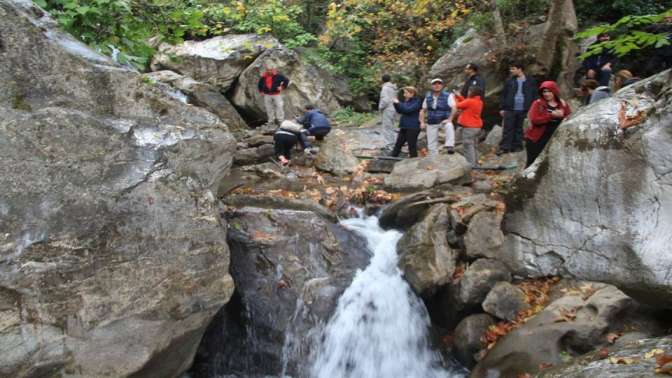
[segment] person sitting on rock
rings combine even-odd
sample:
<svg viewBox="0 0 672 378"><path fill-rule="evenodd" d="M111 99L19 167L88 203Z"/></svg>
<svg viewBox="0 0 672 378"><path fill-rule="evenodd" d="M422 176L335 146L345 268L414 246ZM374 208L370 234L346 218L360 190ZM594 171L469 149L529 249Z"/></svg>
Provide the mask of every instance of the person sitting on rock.
<svg viewBox="0 0 672 378"><path fill-rule="evenodd" d="M633 75L631 71L625 69L621 69L614 75L613 86L613 91L614 93L618 91L624 87L635 83L636 82L642 79Z"/></svg>
<svg viewBox="0 0 672 378"><path fill-rule="evenodd" d="M581 92L584 97L583 104L586 105L591 104L600 100L606 98L610 97L611 93L609 87L605 86L599 86L599 84L596 80L588 79L584 80L581 86Z"/></svg>
<svg viewBox="0 0 672 378"><path fill-rule="evenodd" d="M309 142L307 136L314 136L316 140L321 141L331 130L330 122L326 116L312 104L309 104L304 107L305 112L302 116L297 118L296 121L303 126L304 130L302 130L300 142L302 146L305 150L312 151L312 147Z"/></svg>
<svg viewBox="0 0 672 378"><path fill-rule="evenodd" d="M582 66L586 71L586 79L596 80L602 86L608 86L611 78L613 67L616 63L616 57L609 49L603 49L600 53L589 57L583 61ZM609 41L611 37L606 33L602 33L597 36L597 41L592 44L597 44Z"/></svg>
<svg viewBox="0 0 672 378"><path fill-rule="evenodd" d="M445 130L445 140L444 145L449 155L454 153L455 136L454 127L450 120L452 111L455 106L455 99L454 95L445 91L443 84L443 80L439 78L435 78L431 82L432 91L428 93L422 104L422 109L420 113L420 119L421 129L426 129L427 139L427 145L430 157L438 155L438 132L442 126Z"/></svg>
<svg viewBox="0 0 672 378"><path fill-rule="evenodd" d="M410 157L418 157L417 144L418 137L420 130L420 121L419 116L422 103L421 99L417 95L417 90L413 87L409 86L403 88L403 92L404 100L400 102L397 98L393 100L394 107L397 113L401 114L400 127L394 148L392 152L391 156L398 157L404 144L408 144L409 153Z"/></svg>
<svg viewBox="0 0 672 378"><path fill-rule="evenodd" d="M469 90L467 98L463 97L458 91L454 91L456 98L456 107L460 112L458 118L458 126L462 128L463 154L468 163L473 167L478 167L478 157L476 148L481 130L483 126L483 121L481 116L484 105L482 99L482 89L477 86L471 86Z"/></svg>
<svg viewBox="0 0 672 378"><path fill-rule="evenodd" d="M560 98L560 92L557 84L553 81L546 81L541 84L539 89L541 97L534 102L530 108L528 115L531 126L526 130L525 135L527 155L527 160L526 167L530 167L542 151L562 121L564 119L571 114L571 110L568 104Z"/></svg>
<svg viewBox="0 0 672 378"><path fill-rule="evenodd" d="M280 161L281 165L285 166L289 164L291 157L291 151L299 140L302 132L302 126L295 122L288 120L284 120L274 134L274 147L276 158Z"/></svg>
<svg viewBox="0 0 672 378"><path fill-rule="evenodd" d="M289 80L279 72L271 62L265 64L265 70L259 79L258 86L259 93L264 97L264 103L269 124L280 124L284 119L284 103L282 97L282 92L289 86Z"/></svg>

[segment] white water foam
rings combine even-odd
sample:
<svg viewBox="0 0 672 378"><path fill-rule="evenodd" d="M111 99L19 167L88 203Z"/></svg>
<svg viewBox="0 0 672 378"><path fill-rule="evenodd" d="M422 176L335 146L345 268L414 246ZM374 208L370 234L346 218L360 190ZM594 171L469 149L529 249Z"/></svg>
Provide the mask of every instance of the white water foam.
<svg viewBox="0 0 672 378"><path fill-rule="evenodd" d="M373 255L369 267L357 273L351 285L341 296L335 313L325 329L320 347L313 359L310 376L318 378L375 378L379 377L394 378L420 378L459 377L463 374L450 372L441 366L441 356L429 348L428 331L430 321L424 304L414 295L397 266L398 259L396 245L402 234L396 231L386 231L380 228L376 217L348 219L342 222L344 226L364 236Z"/></svg>

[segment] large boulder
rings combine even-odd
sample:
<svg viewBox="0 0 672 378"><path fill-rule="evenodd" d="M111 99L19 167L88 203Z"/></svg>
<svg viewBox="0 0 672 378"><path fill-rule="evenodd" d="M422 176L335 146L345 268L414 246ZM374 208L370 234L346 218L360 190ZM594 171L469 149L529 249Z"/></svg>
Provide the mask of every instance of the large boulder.
<svg viewBox="0 0 672 378"><path fill-rule="evenodd" d="M435 289L450 282L457 262L458 252L452 249L448 244L448 233L450 226L447 204L438 204L431 208L424 219L409 229L399 241L398 246L399 256L399 265L402 270L407 281L416 292L421 293Z"/></svg>
<svg viewBox="0 0 672 378"><path fill-rule="evenodd" d="M274 38L269 36L261 36L254 34L231 35L219 36L202 41L186 41L178 45L162 44L153 58L151 65L153 71L170 70L177 72L201 82L205 82L218 88L222 91L227 91L244 70L263 52L268 49L277 47L281 44Z"/></svg>
<svg viewBox="0 0 672 378"><path fill-rule="evenodd" d="M360 163L357 158L352 153L345 137L346 131L341 129L334 129L319 145L320 149L315 161L315 166L322 171L330 172L338 176L344 176L354 173Z"/></svg>
<svg viewBox="0 0 672 378"><path fill-rule="evenodd" d="M333 79L325 72L303 61L297 53L282 46L278 46L264 52L240 74L231 99L233 103L250 123L260 123L267 119L262 95L258 93L257 85L265 64L269 63L277 68L285 76L290 80L290 85L283 93L285 118L289 119L303 114L303 107L309 103L314 105L326 113L332 112L339 109L339 105L332 91Z"/></svg>
<svg viewBox="0 0 672 378"><path fill-rule="evenodd" d="M472 169L464 157L458 154L451 155L438 155L433 157L415 158L406 159L395 164L392 173L386 176L384 180L385 186L391 190L398 191L411 191L428 189L444 184L459 184L471 181L470 173Z"/></svg>
<svg viewBox="0 0 672 378"><path fill-rule="evenodd" d="M500 319L511 321L514 321L520 312L530 307L526 302L525 296L522 290L508 282L498 282L488 294L482 304L483 309L488 313Z"/></svg>
<svg viewBox="0 0 672 378"><path fill-rule="evenodd" d="M672 158L672 82L668 71L624 89L613 97L584 108L562 124L540 158L515 184L507 205L509 211L504 220L506 238L502 259L517 273L524 276L560 275L582 279L612 283L638 299L666 306L672 305L672 256L669 252L672 239ZM624 136L618 133L618 113L623 101L636 102L643 112L641 125L626 131Z"/></svg>
<svg viewBox="0 0 672 378"><path fill-rule="evenodd" d="M475 378L497 376L514 377L520 374L534 373L545 366L559 365L566 359L586 353L609 342L608 338L609 332L613 331L623 315L636 305L632 299L613 286L594 284L589 291L574 290L553 302L540 313L520 327L500 339L497 343L478 364L472 372L471 377Z"/></svg>
<svg viewBox="0 0 672 378"><path fill-rule="evenodd" d="M468 316L460 321L455 330L454 336L455 342L455 357L464 365L471 368L477 363L475 357L484 347L482 338L490 326L495 324L493 317L487 314L477 314Z"/></svg>
<svg viewBox="0 0 672 378"><path fill-rule="evenodd" d="M466 270L459 282L458 301L457 305L473 306L480 305L494 286L499 282L510 282L512 277L507 268L497 261L489 259L479 259L472 263Z"/></svg>
<svg viewBox="0 0 672 378"><path fill-rule="evenodd" d="M192 372L198 376L301 376L307 367L305 363L314 341L310 336L317 333L309 331L319 324L325 324L332 314L340 295L350 283L356 270L367 266L369 255L364 239L340 225L331 222L311 211L283 209L279 207L295 207L291 201L285 206L279 200L268 207L228 208L229 231L232 271L236 285L235 301L223 309L206 333Z"/></svg>
<svg viewBox="0 0 672 378"><path fill-rule="evenodd" d="M501 230L502 215L495 211L480 211L473 216L470 221L468 226L468 230L464 237L464 242L467 256L471 258L487 257L493 259L501 259L501 250L504 240L504 236Z"/></svg>
<svg viewBox="0 0 672 378"><path fill-rule="evenodd" d="M0 4L1 61L0 70L0 192L0 376L153 376L176 377L189 367L206 326L233 292L233 282L229 272L229 251L212 190L228 174L236 142L217 116L174 99L161 87L147 84L137 73L119 66L57 29L56 23L31 2L4 0Z"/></svg>

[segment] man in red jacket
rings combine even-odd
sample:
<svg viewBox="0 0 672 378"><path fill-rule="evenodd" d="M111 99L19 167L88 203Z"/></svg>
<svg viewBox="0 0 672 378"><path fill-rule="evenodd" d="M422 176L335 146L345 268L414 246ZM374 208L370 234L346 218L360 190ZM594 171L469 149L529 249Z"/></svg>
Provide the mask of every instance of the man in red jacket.
<svg viewBox="0 0 672 378"><path fill-rule="evenodd" d="M259 92L263 97L268 120L268 123L274 123L278 125L284 120L284 103L281 95L282 91L288 87L289 81L286 77L279 73L277 69L269 63L267 63L258 83L258 88Z"/></svg>
<svg viewBox="0 0 672 378"><path fill-rule="evenodd" d="M525 134L527 157L527 162L526 167L529 167L543 150L557 128L564 119L571 114L571 110L568 104L560 98L560 92L555 82L551 81L546 81L541 84L539 89L541 97L533 102L529 109L528 116L530 123L530 127L526 130Z"/></svg>

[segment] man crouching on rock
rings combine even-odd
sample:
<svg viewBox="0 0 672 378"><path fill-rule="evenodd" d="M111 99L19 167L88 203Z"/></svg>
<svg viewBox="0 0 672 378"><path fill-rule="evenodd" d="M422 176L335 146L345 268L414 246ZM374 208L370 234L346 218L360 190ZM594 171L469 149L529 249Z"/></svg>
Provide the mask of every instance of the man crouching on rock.
<svg viewBox="0 0 672 378"><path fill-rule="evenodd" d="M314 152L314 150L307 139L307 135L314 136L317 141L321 141L331 130L331 126L329 121L325 114L323 113L312 104L309 104L304 107L305 112L303 116L297 118L296 122L302 125L304 129L301 134L300 140L299 141L306 152L310 153Z"/></svg>
<svg viewBox="0 0 672 378"><path fill-rule="evenodd" d="M284 119L284 105L282 97L282 92L289 86L289 80L284 76L278 72L277 68L271 63L268 62L264 64L265 70L262 74L258 83L258 87L259 93L264 97L264 103L269 124L274 124L279 125Z"/></svg>

